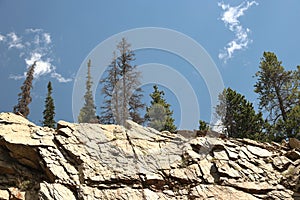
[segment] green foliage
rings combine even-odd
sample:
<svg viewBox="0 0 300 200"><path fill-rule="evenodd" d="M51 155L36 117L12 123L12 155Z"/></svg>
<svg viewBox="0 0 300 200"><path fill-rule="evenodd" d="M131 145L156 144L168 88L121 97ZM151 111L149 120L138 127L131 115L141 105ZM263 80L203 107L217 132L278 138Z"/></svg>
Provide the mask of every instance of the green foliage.
<svg viewBox="0 0 300 200"><path fill-rule="evenodd" d="M84 96L85 101L84 105L81 109L78 118L78 122L81 123L93 123L97 122L96 113L96 109L91 89L92 85L93 84L90 70L91 66L91 60L89 60L87 64L87 75L86 88L86 92Z"/></svg>
<svg viewBox="0 0 300 200"><path fill-rule="evenodd" d="M230 88L226 88L219 96L219 105L216 106L216 115L220 116L221 120L227 131L229 137L240 138L247 138L257 140L264 140L265 136L262 132L264 122L262 117L262 113L256 114L253 105L244 98L246 97L238 93Z"/></svg>
<svg viewBox="0 0 300 200"><path fill-rule="evenodd" d="M287 132L288 133L288 137L295 137L298 139L300 139L300 105L296 105L288 112L287 116L287 120L286 122L280 121L277 126L280 126L279 130L283 130L283 132Z"/></svg>
<svg viewBox="0 0 300 200"><path fill-rule="evenodd" d="M19 98L18 99L18 103L15 107L14 105L13 112L15 113L19 113L26 118L29 115L30 111L28 105L31 103L32 99L30 95L30 94L32 87L32 83L34 76L34 72L36 64L36 62L33 62L35 63L31 66L29 68L26 75L26 78L22 86L21 87L21 93L18 94Z"/></svg>
<svg viewBox="0 0 300 200"><path fill-rule="evenodd" d="M135 59L135 54L130 48L131 45L127 42L125 38L121 38L123 39L117 44L117 49L119 56L118 58L115 52L114 53L113 59L106 71L107 76L104 77L100 82L103 86L101 92L104 96L103 106L101 108L100 123L109 124L115 124L124 125L126 120L130 119L140 124L144 123L144 118L140 115L140 111L146 106L142 102L143 92L141 88L136 88L140 83L140 79L141 75L136 66L131 64Z"/></svg>
<svg viewBox="0 0 300 200"><path fill-rule="evenodd" d="M205 121L201 120L199 120L199 130L201 131L205 131L209 130L209 126Z"/></svg>
<svg viewBox="0 0 300 200"><path fill-rule="evenodd" d="M42 123L43 123L43 126L46 126L51 128L55 128L55 122L54 118L55 114L55 110L54 101L51 95L52 95L52 86L50 81L49 80L47 87L48 91L47 96L45 102L45 110L43 112L43 117L44 119Z"/></svg>
<svg viewBox="0 0 300 200"><path fill-rule="evenodd" d="M146 107L146 113L145 118L148 122L149 126L158 130L161 131L167 130L168 131L173 132L176 130L176 126L174 124L174 118L172 118L173 111L170 110L170 104L168 104L164 98L164 92L159 90L157 85L153 86L154 90L153 93L149 95L152 98L150 107Z"/></svg>
<svg viewBox="0 0 300 200"><path fill-rule="evenodd" d="M117 57L116 52L113 52L113 58L111 62L111 63L106 70L106 76L100 80L100 84L102 84L101 94L105 97L104 98L101 108L100 121L101 124L117 124L120 120L118 115L113 115L119 113L119 97L118 99L119 94L118 89L114 90L118 83L120 78L120 71L117 65Z"/></svg>
<svg viewBox="0 0 300 200"><path fill-rule="evenodd" d="M299 66L297 71L285 70L283 66L281 61L278 61L277 57L274 53L270 52L264 52L264 53L259 66L260 70L255 74L257 81L255 85L254 84L255 90L254 90L259 96L259 106L260 110L265 111L268 115L267 119L270 124L269 129L270 133L274 135L274 140L279 141L288 137L295 137L299 123L297 125L299 114L297 117L297 108L293 108L299 104Z"/></svg>

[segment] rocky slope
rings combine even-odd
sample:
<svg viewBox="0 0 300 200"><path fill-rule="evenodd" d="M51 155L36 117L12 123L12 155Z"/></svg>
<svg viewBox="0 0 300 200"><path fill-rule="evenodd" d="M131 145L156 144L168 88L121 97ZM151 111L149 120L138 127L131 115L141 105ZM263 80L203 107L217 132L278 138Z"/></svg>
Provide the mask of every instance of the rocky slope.
<svg viewBox="0 0 300 200"><path fill-rule="evenodd" d="M57 130L37 126L20 116L9 113L0 113L0 199L56 199L60 200L82 199L86 200L93 199L222 199L300 199L300 182L299 178L300 166L300 142L291 138L288 144L266 143L260 143L245 139L221 139L215 132L201 137L186 136L189 132L182 131L176 134L172 134L168 132L159 132L153 129L142 127L130 121L127 122L126 128L114 125L86 124L76 124L60 121Z"/></svg>

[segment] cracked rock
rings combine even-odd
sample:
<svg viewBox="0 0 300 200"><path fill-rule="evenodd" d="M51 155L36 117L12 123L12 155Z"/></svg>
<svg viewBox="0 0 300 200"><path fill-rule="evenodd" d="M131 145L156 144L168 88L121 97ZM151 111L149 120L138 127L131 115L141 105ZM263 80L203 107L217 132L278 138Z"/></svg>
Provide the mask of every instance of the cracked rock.
<svg viewBox="0 0 300 200"><path fill-rule="evenodd" d="M0 199L60 200L67 199L99 200L106 199L187 199L215 199L219 200L236 199L250 200L259 199L296 199L300 197L300 184L299 180L300 168L300 160L297 140L290 139L289 144L263 143L246 139L220 138L218 134L213 132L203 135L192 134L196 131L178 131L178 134L165 131L160 132L148 127L143 127L131 121L127 121L125 126L94 124L80 124L58 121L57 130L37 126L23 117L10 113L0 113Z"/></svg>

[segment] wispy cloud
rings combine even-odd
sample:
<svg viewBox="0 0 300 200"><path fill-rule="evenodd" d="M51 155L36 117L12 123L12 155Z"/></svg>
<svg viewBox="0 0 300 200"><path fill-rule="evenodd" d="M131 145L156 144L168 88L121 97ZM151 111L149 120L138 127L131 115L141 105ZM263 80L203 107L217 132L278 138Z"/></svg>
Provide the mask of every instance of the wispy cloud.
<svg viewBox="0 0 300 200"><path fill-rule="evenodd" d="M52 42L50 33L45 32L43 29L26 29L24 34L20 37L14 32L9 33L5 35L0 35L0 41L2 41L8 46L8 50L13 49L17 49L19 52L19 57L25 61L27 68L36 62L36 65L34 75L35 79L39 79L40 76L50 75L51 78L55 78L58 82L65 83L73 80L70 78L65 78L60 74L56 70L57 68L53 63ZM11 75L8 77L16 80L20 79L25 78L27 69L22 75Z"/></svg>
<svg viewBox="0 0 300 200"><path fill-rule="evenodd" d="M10 49L13 48L20 49L24 48L24 45L22 43L22 38L17 36L16 33L12 32L7 34L8 40L8 46L9 44L8 48Z"/></svg>
<svg viewBox="0 0 300 200"><path fill-rule="evenodd" d="M51 43L51 37L49 33L44 33L43 36L46 43L49 44Z"/></svg>
<svg viewBox="0 0 300 200"><path fill-rule="evenodd" d="M27 34L28 33L34 33L43 32L43 29L40 29L36 28L38 29L29 28L25 30Z"/></svg>
<svg viewBox="0 0 300 200"><path fill-rule="evenodd" d="M245 11L247 11L250 7L254 5L258 5L259 4L255 1L244 1L244 2L237 6L231 6L228 4L223 3L225 2L219 2L218 5L224 11L221 16L221 20L224 22L225 26L229 28L229 30L233 32L235 36L235 38L227 44L224 48L219 54L219 59L220 59L224 60L225 64L228 59L232 58L235 51L244 49L248 47L248 46L252 41L249 37L250 29L246 28L244 28L241 24L239 20L240 17L244 15Z"/></svg>
<svg viewBox="0 0 300 200"><path fill-rule="evenodd" d="M54 72L52 74L51 72L51 77L54 78L56 78L59 82L64 83L66 83L72 81L72 79L70 78L66 78L62 77L62 75L58 73Z"/></svg>
<svg viewBox="0 0 300 200"><path fill-rule="evenodd" d="M36 65L34 75L35 78L38 78L43 75L48 74L52 72L54 68L54 66L52 66L50 58L46 58L45 60L42 59L43 55L41 53L35 52L31 54L30 58L26 58L25 61L28 67L34 64L35 61L36 63Z"/></svg>
<svg viewBox="0 0 300 200"><path fill-rule="evenodd" d="M34 74L34 78L37 79L41 76L51 73L51 72L54 73L55 68L51 63L50 57L43 60L43 56L41 53L35 52L30 54L32 55L31 56L27 58L25 58L25 62L27 66L27 68L32 65L35 61L36 63ZM24 72L23 75L10 75L9 77L16 80L22 79L26 77L26 72Z"/></svg>
<svg viewBox="0 0 300 200"><path fill-rule="evenodd" d="M5 40L5 36L0 34L0 42Z"/></svg>

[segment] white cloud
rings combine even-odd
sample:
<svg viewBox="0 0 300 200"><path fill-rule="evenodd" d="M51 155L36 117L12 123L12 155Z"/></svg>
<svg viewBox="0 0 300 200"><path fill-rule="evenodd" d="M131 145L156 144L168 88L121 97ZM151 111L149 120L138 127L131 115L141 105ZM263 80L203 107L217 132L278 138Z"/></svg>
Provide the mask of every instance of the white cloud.
<svg viewBox="0 0 300 200"><path fill-rule="evenodd" d="M7 34L7 35L9 39L8 43L9 47L8 47L9 49L13 48L20 49L24 48L24 45L22 43L22 39L15 34L17 33L12 32L10 33Z"/></svg>
<svg viewBox="0 0 300 200"><path fill-rule="evenodd" d="M56 78L59 82L64 83L70 82L73 80L70 78L66 78L62 77L62 75L58 73L54 72L52 74L51 72L51 77L54 78Z"/></svg>
<svg viewBox="0 0 300 200"><path fill-rule="evenodd" d="M60 82L65 83L73 80L70 78L65 78L60 74L56 72L56 67L53 63L52 44L51 35L42 29L26 29L25 33L22 37L18 37L16 33L13 32L6 34L6 36L0 34L0 41L4 41L3 44L7 45L9 49L16 48L19 52L19 57L25 61L27 68L36 62L34 77L35 79L39 79L41 76L50 75L51 78L55 78ZM23 75L10 75L9 78L17 80L22 79L26 77L26 69Z"/></svg>
<svg viewBox="0 0 300 200"><path fill-rule="evenodd" d="M40 43L40 39L39 35L35 35L34 40L35 41L33 41L35 45L39 45Z"/></svg>
<svg viewBox="0 0 300 200"><path fill-rule="evenodd" d="M43 29L36 29L30 28L25 30L27 34L28 33L34 33L43 32Z"/></svg>
<svg viewBox="0 0 300 200"><path fill-rule="evenodd" d="M51 62L53 61L49 58L44 58L44 54L43 56L41 53L33 52L29 58L25 58L25 61L27 65L27 69L30 65L31 67L35 61L36 63L36 64L34 72L34 78L37 79L42 76L50 74L51 77L56 79L60 82L62 83L66 83L72 81L72 79L70 78L65 78L60 74L55 71L57 69L56 68ZM26 73L25 71L23 75L10 75L9 78L17 80L22 79L26 77Z"/></svg>
<svg viewBox="0 0 300 200"><path fill-rule="evenodd" d="M33 65L34 62L36 62L36 64L34 72L34 78L36 78L36 79L43 75L49 74L55 68L56 67L52 66L51 61L49 58L46 58L46 60L43 60L42 57L44 55L34 52L36 53L32 53L30 58L25 58L25 63L26 61L27 66L29 66Z"/></svg>
<svg viewBox="0 0 300 200"><path fill-rule="evenodd" d="M26 73L23 74L25 75L11 75L13 74L9 75L10 80L11 79L17 80L24 79L26 77Z"/></svg>
<svg viewBox="0 0 300 200"><path fill-rule="evenodd" d="M51 60L48 58L47 57L44 61L43 59L43 55L39 53L35 52L34 54L33 52L29 58L25 58L25 62L27 66L27 69L34 64L35 61L36 63L34 73L34 78L37 79L41 76L46 75L54 71L56 67L51 64ZM26 77L26 73L25 71L23 75L11 75L8 77L17 80L22 79Z"/></svg>
<svg viewBox="0 0 300 200"><path fill-rule="evenodd" d="M226 27L235 34L235 38L227 44L219 55L219 59L223 59L225 63L228 59L232 58L235 51L244 49L248 47L249 43L253 42L252 41L249 37L250 29L246 28L246 30L240 23L239 18L244 15L244 12L248 10L251 6L259 4L255 1L246 1L235 7L225 3L223 2L217 4L225 11L222 13L222 17L221 19L224 23Z"/></svg>
<svg viewBox="0 0 300 200"><path fill-rule="evenodd" d="M0 34L0 42L5 40L5 36Z"/></svg>
<svg viewBox="0 0 300 200"><path fill-rule="evenodd" d="M44 39L46 43L46 44L50 44L51 42L51 37L49 33L44 33L44 35L43 33Z"/></svg>

